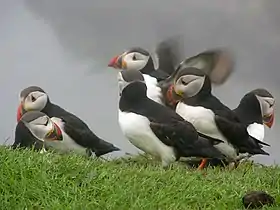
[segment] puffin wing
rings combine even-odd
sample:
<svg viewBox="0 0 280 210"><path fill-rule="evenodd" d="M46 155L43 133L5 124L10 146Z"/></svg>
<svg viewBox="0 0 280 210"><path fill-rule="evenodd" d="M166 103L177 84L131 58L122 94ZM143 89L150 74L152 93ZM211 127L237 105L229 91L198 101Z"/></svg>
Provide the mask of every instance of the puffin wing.
<svg viewBox="0 0 280 210"><path fill-rule="evenodd" d="M78 144L84 147L92 149L95 152L96 156L104 155L104 154L115 151L119 151L120 149L116 147L112 144L104 140L103 140L94 134L90 129L83 121L79 120L76 119L78 118L72 115L67 115L69 116L64 116L60 118L64 121L64 131Z"/></svg>
<svg viewBox="0 0 280 210"><path fill-rule="evenodd" d="M217 149L213 147L214 142L211 141L214 139L207 139L201 136L198 136L198 134L191 124L185 121L180 121L170 124L164 124L152 122L150 124L151 129L160 140L166 145L175 147L181 156L193 156L215 158L222 158L224 157ZM219 139L215 143L221 142Z"/></svg>
<svg viewBox="0 0 280 210"><path fill-rule="evenodd" d="M149 75L157 79L158 82L162 81L169 77L169 76L170 75L165 72L159 69L157 70L155 70L149 73Z"/></svg>
<svg viewBox="0 0 280 210"><path fill-rule="evenodd" d="M263 124L255 123L253 123L247 126L247 130L250 136L252 136L257 139L261 141L265 140L264 139L265 133L265 129Z"/></svg>
<svg viewBox="0 0 280 210"><path fill-rule="evenodd" d="M228 140L229 142L238 148L239 148L241 153L246 152L256 154L267 154L266 152L261 149L261 144L268 146L270 146L269 145L263 142L262 142L255 138L249 135L246 128L243 124L231 121L223 117L216 115L215 116L215 120L216 124L219 129Z"/></svg>
<svg viewBox="0 0 280 210"><path fill-rule="evenodd" d="M188 58L182 61L178 66L175 71L176 72L180 69L182 68L193 67L197 68L205 72L210 78L213 84L220 85L224 83L232 72L234 68L234 62L233 57L227 50L220 48L214 48L216 49L207 50L200 53L194 56Z"/></svg>
<svg viewBox="0 0 280 210"><path fill-rule="evenodd" d="M181 60L179 59L183 59L183 44L182 40L179 39L182 37L174 36L160 42L157 46L155 51L158 58L158 70L161 70L170 75L175 71L175 67Z"/></svg>

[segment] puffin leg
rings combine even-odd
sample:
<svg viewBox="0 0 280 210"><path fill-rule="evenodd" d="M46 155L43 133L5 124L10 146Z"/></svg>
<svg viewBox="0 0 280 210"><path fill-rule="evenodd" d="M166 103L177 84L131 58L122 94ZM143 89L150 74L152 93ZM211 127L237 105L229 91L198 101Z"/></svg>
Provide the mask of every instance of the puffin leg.
<svg viewBox="0 0 280 210"><path fill-rule="evenodd" d="M202 159L202 160L198 168L198 169L202 170L205 166L207 162L207 159L203 158L205 159Z"/></svg>

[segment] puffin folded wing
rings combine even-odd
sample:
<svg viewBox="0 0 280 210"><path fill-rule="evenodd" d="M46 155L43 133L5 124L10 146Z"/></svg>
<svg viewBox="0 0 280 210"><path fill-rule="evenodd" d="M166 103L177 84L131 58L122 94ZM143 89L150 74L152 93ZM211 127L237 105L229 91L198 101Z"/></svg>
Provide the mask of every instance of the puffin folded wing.
<svg viewBox="0 0 280 210"><path fill-rule="evenodd" d="M78 144L84 147L89 148L94 152L97 157L115 151L120 151L120 149L116 147L112 144L102 139L97 136L91 131L87 125L85 126L78 126L75 120L71 119L75 117L70 116L63 116L62 119L64 122L64 130L66 134L70 137Z"/></svg>
<svg viewBox="0 0 280 210"><path fill-rule="evenodd" d="M230 143L238 148L239 152L244 153L248 152L250 154L259 154L268 155L268 153L261 149L261 145L269 145L249 135L246 128L243 124L239 123L233 122L227 119L217 115L215 115L215 120L216 124L219 129L228 140Z"/></svg>
<svg viewBox="0 0 280 210"><path fill-rule="evenodd" d="M196 131L188 122L184 121L180 121L170 124L163 124L152 122L150 123L150 127L158 138L165 144L169 146L173 146L178 153L178 157L192 157L215 158L224 158L224 156L214 147L211 141L203 137L200 137Z"/></svg>

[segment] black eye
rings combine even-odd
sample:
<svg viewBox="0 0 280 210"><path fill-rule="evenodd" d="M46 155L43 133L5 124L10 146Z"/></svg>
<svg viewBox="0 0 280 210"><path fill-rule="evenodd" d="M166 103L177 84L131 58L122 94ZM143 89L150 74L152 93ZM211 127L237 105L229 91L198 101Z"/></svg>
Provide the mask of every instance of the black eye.
<svg viewBox="0 0 280 210"><path fill-rule="evenodd" d="M182 79L182 84L185 85L189 84L187 83L183 80Z"/></svg>
<svg viewBox="0 0 280 210"><path fill-rule="evenodd" d="M36 101L36 99L32 94L31 99L32 102Z"/></svg>
<svg viewBox="0 0 280 210"><path fill-rule="evenodd" d="M132 60L136 60L136 57L134 53Z"/></svg>

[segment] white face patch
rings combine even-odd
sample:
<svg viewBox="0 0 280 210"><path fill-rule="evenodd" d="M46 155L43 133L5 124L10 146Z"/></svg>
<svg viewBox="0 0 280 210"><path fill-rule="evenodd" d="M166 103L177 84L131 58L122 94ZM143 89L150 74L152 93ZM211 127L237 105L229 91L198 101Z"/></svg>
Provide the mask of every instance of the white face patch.
<svg viewBox="0 0 280 210"><path fill-rule="evenodd" d="M28 123L29 122L24 122L24 123L29 129L34 136L39 139L43 141L44 141L45 136L52 130L54 126L52 121L51 121L49 117L45 116L42 116Z"/></svg>
<svg viewBox="0 0 280 210"><path fill-rule="evenodd" d="M256 95L257 98L259 102L261 110L261 113L263 118L269 116L273 114L274 110L275 99L273 98L267 97L263 97Z"/></svg>
<svg viewBox="0 0 280 210"><path fill-rule="evenodd" d="M175 85L174 88L175 92L180 95L182 95L182 94L186 97L192 97L198 94L202 88L204 84L205 80L205 76L187 75L183 75L177 80Z"/></svg>
<svg viewBox="0 0 280 210"><path fill-rule="evenodd" d="M47 103L48 99L48 98L47 94L39 91L34 91L36 92L31 92L25 99L23 105L24 109L27 111L39 111L43 110Z"/></svg>
<svg viewBox="0 0 280 210"><path fill-rule="evenodd" d="M123 60L126 64L126 70L139 70L143 69L146 65L149 59L149 56L144 55L138 52L130 52L132 53L128 53L123 56Z"/></svg>

